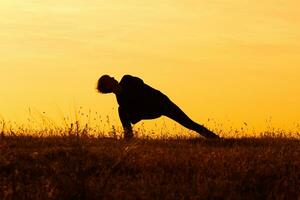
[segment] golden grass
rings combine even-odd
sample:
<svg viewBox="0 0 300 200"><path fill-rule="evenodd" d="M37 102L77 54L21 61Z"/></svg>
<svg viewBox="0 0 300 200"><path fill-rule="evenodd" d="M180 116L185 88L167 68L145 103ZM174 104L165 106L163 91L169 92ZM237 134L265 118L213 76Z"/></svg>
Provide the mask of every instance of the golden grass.
<svg viewBox="0 0 300 200"><path fill-rule="evenodd" d="M99 114L92 116L90 110L88 115L79 110L73 118L63 118L63 125L58 125L42 113L29 116L27 125L21 125L10 122L0 121L0 200L21 199L139 199L262 199L300 199L300 134L296 132L288 132L281 130L272 130L250 136L244 133L245 129L219 132L224 139L218 140L207 140L186 134L171 134L167 132L157 134L152 131L148 131L143 128L137 129L135 133L136 138L130 141L122 140L121 128L111 124L109 117L102 118ZM86 118L83 124L80 115ZM91 121L97 122L93 127ZM216 128L222 131L222 126Z"/></svg>
<svg viewBox="0 0 300 200"><path fill-rule="evenodd" d="M25 130L18 132L2 132L0 140L0 199L6 200L11 199L173 199L300 199L300 138L269 135L257 138L230 138L214 141L198 138L190 139L186 138L136 139L127 142L119 139L113 131L107 135L92 135L87 128L81 127L76 123L64 130L60 130L60 135L24 134Z"/></svg>

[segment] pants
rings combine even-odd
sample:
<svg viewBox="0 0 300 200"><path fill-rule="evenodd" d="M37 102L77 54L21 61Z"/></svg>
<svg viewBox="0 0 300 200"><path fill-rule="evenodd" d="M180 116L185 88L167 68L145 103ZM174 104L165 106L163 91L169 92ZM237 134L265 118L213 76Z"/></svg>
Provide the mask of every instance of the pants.
<svg viewBox="0 0 300 200"><path fill-rule="evenodd" d="M166 101L163 111L163 115L171 119L172 119L183 126L191 130L195 131L201 135L207 138L218 138L218 136L203 126L197 123L192 120L175 104L170 100L169 99L167 103Z"/></svg>
<svg viewBox="0 0 300 200"><path fill-rule="evenodd" d="M144 117L141 117L141 119L154 119L163 115L171 119L172 119L183 126L194 131L207 138L218 138L218 136L203 126L195 122L188 117L177 105L172 102L169 98L165 97L158 103L160 104L159 109L155 109L157 110L155 111L147 113L146 112ZM119 116L123 126L124 130L124 137L127 138L132 138L133 136L132 128L131 123L132 123L128 114L125 110L120 107L119 108ZM136 121L133 122L136 123Z"/></svg>

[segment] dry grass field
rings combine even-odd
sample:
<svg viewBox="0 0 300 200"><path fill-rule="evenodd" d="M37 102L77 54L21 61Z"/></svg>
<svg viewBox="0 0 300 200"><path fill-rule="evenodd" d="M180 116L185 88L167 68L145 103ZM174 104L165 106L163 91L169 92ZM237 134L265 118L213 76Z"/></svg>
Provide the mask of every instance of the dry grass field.
<svg viewBox="0 0 300 200"><path fill-rule="evenodd" d="M136 139L129 141L114 138L98 137L86 134L67 134L59 136L41 136L19 135L15 133L6 134L2 133L0 140L0 200L21 199L31 200L57 199L171 199L272 199L279 199L300 200L300 140L296 138L282 137L236 138L230 138L213 141L202 139Z"/></svg>

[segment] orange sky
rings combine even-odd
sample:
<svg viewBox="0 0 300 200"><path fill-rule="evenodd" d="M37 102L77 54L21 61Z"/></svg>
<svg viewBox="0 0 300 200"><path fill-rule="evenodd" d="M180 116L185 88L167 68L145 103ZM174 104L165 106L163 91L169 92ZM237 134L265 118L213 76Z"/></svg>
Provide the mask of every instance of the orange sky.
<svg viewBox="0 0 300 200"><path fill-rule="evenodd" d="M31 0L0 0L0 95L0 113L6 120L21 121L27 118L29 107L55 118L72 113L75 105L112 117L118 126L115 97L111 95L98 95L95 90L95 85L99 76L104 73L112 74L119 80L123 74L131 74L141 77L147 83L165 93L195 120L213 127L212 123L206 122L209 117L226 127L232 126L239 127L245 122L256 129L260 129L266 126L265 120L272 117L273 126L293 129L300 119L300 2L295 0L263 0L259 1L231 0L192 1L188 0L157 0L149 1L131 0L127 1L115 0L108 1L50 0L37 1ZM161 120L146 122L151 126Z"/></svg>

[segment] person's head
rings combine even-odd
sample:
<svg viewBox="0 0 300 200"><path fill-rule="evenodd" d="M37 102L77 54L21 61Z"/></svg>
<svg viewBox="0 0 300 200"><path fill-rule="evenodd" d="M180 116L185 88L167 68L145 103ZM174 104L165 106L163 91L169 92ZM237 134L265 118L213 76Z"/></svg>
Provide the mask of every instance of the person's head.
<svg viewBox="0 0 300 200"><path fill-rule="evenodd" d="M97 86L97 90L101 93L105 94L108 93L116 93L116 90L117 92L119 88L119 84L118 81L113 78L115 77L111 77L108 75L104 75L99 78Z"/></svg>

